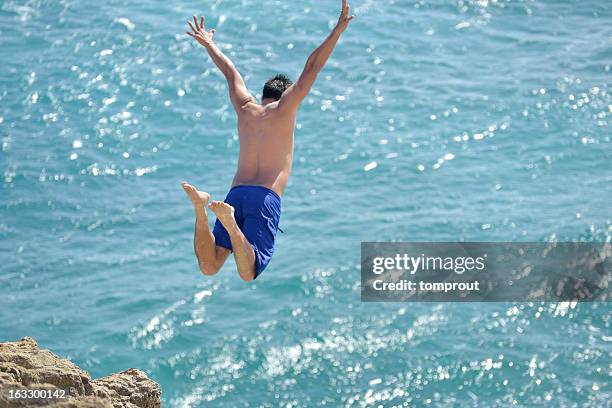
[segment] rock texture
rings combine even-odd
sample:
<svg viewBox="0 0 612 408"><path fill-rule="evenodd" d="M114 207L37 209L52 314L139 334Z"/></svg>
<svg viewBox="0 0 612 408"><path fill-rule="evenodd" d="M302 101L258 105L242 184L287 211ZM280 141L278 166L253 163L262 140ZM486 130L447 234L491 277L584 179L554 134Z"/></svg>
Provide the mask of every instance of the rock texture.
<svg viewBox="0 0 612 408"><path fill-rule="evenodd" d="M17 342L0 343L0 408L27 407L43 406L53 408L157 408L161 406L161 393L159 385L147 377L145 373L134 368L92 381L88 373L69 361L60 358L48 350L40 349L33 339L26 337ZM9 399L8 389L25 389L28 388L63 389L70 395L62 399Z"/></svg>

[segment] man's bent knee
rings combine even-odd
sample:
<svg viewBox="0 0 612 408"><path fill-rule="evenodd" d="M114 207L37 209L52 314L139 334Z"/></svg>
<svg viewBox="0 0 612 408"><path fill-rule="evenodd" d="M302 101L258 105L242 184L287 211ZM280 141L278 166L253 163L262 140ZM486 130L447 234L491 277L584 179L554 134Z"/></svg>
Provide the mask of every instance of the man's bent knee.
<svg viewBox="0 0 612 408"><path fill-rule="evenodd" d="M216 265L206 262L199 262L199 267L201 271L204 275L211 276L215 274L220 270L220 266Z"/></svg>
<svg viewBox="0 0 612 408"><path fill-rule="evenodd" d="M254 280L256 276L255 273L255 271L254 270L247 274L243 274L239 273L239 275L243 281L248 282L250 282Z"/></svg>

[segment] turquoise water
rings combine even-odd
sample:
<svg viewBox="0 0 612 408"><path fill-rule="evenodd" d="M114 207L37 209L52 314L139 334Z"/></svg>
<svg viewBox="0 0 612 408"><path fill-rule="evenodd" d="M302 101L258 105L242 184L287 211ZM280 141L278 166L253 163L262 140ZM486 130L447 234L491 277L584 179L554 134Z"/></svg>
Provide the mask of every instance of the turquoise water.
<svg viewBox="0 0 612 408"><path fill-rule="evenodd" d="M187 17L204 12L220 43L238 66L254 94L278 70L296 78L307 56L335 22L339 1L286 2L262 0L200 2L25 0L0 2L0 43L3 59L0 70L0 342L28 335L98 376L136 366L161 383L166 407L231 406L558 406L603 407L611 398L612 338L610 304L361 304L359 294L359 250L361 241L540 241L561 240L610 241L611 235L612 174L610 68L612 64L612 7L608 1L353 1L356 17L299 113L294 171L285 195L277 253L262 277L250 285L239 280L232 261L213 279L200 275L192 252L193 209L178 184L184 179L222 199L231 182L238 152L236 124L221 75L184 33Z"/></svg>

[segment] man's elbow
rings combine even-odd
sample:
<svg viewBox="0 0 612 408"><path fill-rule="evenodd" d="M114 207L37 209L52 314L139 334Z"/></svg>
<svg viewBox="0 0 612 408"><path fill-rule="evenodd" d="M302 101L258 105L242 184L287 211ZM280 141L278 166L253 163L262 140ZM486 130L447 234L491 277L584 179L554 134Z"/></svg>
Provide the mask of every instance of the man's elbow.
<svg viewBox="0 0 612 408"><path fill-rule="evenodd" d="M304 76L316 76L318 73L322 68L322 66L315 61L308 61L304 68L303 73Z"/></svg>
<svg viewBox="0 0 612 408"><path fill-rule="evenodd" d="M232 70L228 69L223 71L222 72L226 79L229 84L233 84L235 82L236 78L235 72Z"/></svg>
<svg viewBox="0 0 612 408"><path fill-rule="evenodd" d="M302 73L296 84L295 83L296 90L299 93L307 94L314 83L320 71L316 66L307 66Z"/></svg>

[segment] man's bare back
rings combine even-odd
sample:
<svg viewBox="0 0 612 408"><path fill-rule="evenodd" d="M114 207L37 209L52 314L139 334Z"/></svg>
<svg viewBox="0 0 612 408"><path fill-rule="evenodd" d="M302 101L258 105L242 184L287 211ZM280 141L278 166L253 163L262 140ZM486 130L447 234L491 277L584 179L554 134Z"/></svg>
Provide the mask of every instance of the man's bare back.
<svg viewBox="0 0 612 408"><path fill-rule="evenodd" d="M265 105L249 102L238 111L238 127L240 143L240 150L237 170L232 185L258 185L266 187L282 196L289 178L292 166L294 139L294 132L297 109L282 109L277 102L272 102Z"/></svg>
<svg viewBox="0 0 612 408"><path fill-rule="evenodd" d="M348 0L342 0L342 9L336 26L319 47L310 55L298 80L294 84L283 75L278 75L266 82L260 104L249 92L242 77L231 61L216 45L213 40L215 30L205 30L203 17L198 20L194 15L192 23L188 22L192 32L186 32L200 43L227 80L230 99L237 114L240 145L238 167L230 190L224 201L214 201L209 205L210 195L187 183L183 183L183 188L193 203L196 214L194 246L200 269L206 275L213 275L217 273L231 252L233 251L239 275L247 282L258 277L271 260L281 212L281 200L292 169L295 123L299 106L308 93L332 52L337 42L353 17L349 13ZM208 224L207 207L217 216L214 231Z"/></svg>

